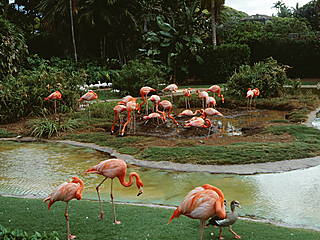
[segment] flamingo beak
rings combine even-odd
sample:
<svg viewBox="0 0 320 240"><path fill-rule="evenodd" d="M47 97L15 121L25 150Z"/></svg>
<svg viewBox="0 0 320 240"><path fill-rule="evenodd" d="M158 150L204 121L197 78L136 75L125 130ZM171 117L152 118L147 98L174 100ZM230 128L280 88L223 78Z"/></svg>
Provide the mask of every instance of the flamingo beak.
<svg viewBox="0 0 320 240"><path fill-rule="evenodd" d="M141 187L140 186L137 196L140 196L143 192L143 188Z"/></svg>
<svg viewBox="0 0 320 240"><path fill-rule="evenodd" d="M241 209L242 208L240 204L238 204L237 207Z"/></svg>

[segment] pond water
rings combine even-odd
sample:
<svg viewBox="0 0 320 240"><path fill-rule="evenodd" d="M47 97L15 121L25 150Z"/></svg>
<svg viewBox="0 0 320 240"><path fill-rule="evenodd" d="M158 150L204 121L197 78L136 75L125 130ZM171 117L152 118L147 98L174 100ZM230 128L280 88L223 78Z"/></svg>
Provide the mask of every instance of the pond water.
<svg viewBox="0 0 320 240"><path fill-rule="evenodd" d="M320 213L318 204L320 197L320 166L308 169L274 174L265 174L245 176L233 175L221 175L205 173L191 173L167 171L129 166L128 172L135 171L140 174L145 184L144 193L140 197L136 196L137 191L136 187L127 188L123 187L115 180L115 200L120 201L174 205L178 205L183 198L192 188L207 183L214 185L222 189L228 201L235 199L239 200L244 208L240 210L240 215L251 215L295 226L320 229ZM91 199L97 199L95 187L104 178L95 174L87 175L82 175L83 171L109 157L104 154L89 149L60 144L26 143L0 142L0 194L8 194L45 197L58 185L76 175L81 177L85 182L84 198ZM109 201L109 192L110 184L108 180L102 187L102 198Z"/></svg>

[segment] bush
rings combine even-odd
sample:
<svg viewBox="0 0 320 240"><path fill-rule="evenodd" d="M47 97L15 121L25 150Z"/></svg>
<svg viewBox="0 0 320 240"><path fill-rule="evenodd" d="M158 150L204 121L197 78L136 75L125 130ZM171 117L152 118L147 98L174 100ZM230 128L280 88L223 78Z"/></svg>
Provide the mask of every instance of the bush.
<svg viewBox="0 0 320 240"><path fill-rule="evenodd" d="M65 122L61 122L54 120L43 118L45 119L40 119L34 120L28 123L31 132L30 135L41 138L39 137L51 137L57 135L61 132L73 131L75 129L80 127L81 126L77 119L69 119Z"/></svg>
<svg viewBox="0 0 320 240"><path fill-rule="evenodd" d="M246 65L240 66L239 71L235 72L227 83L228 91L232 94L240 97L245 95L248 88L260 88L261 96L266 97L273 97L280 96L283 91L283 86L288 80L286 75L285 68L277 63L277 61L271 58L267 58L265 62L260 62L256 63L252 66Z"/></svg>
<svg viewBox="0 0 320 240"><path fill-rule="evenodd" d="M27 48L23 34L12 24L6 20L0 17L0 79L9 74L12 74L17 72L21 63L26 56Z"/></svg>
<svg viewBox="0 0 320 240"><path fill-rule="evenodd" d="M250 50L247 45L235 44L223 44L217 47L210 46L200 50L199 54L204 61L201 63L195 62L191 68L192 75L196 78L201 78L202 82L208 84L223 83L227 81L238 67L244 64L248 64L250 61Z"/></svg>
<svg viewBox="0 0 320 240"><path fill-rule="evenodd" d="M165 77L164 66L159 64L155 65L149 60L145 60L141 61L137 60L132 60L127 64L123 66L121 70L117 71L114 75L113 84L113 88L119 90L124 95L131 94L129 95L138 96L140 88L144 86L148 86L153 88L158 89L158 85L166 82Z"/></svg>
<svg viewBox="0 0 320 240"><path fill-rule="evenodd" d="M19 229L13 230L6 228L1 225L0 226L0 239L11 240L59 240L59 236L57 232L47 233L46 232L42 233L36 232L33 234L32 235L28 234L24 231Z"/></svg>

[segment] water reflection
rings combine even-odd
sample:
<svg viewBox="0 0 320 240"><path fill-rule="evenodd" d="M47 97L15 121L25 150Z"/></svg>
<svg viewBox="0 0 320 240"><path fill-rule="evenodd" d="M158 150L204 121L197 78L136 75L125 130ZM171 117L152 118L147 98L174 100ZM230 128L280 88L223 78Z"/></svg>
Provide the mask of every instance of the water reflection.
<svg viewBox="0 0 320 240"><path fill-rule="evenodd" d="M177 205L189 190L202 184L209 183L223 189L228 201L238 199L243 207L241 215L247 214L295 225L320 229L320 214L318 204L320 197L320 166L303 170L281 173L246 176L230 175L217 175L206 173L188 173L139 168L134 166L130 166L128 172L135 171L141 175L145 185L144 194L138 197L136 195L137 191L135 187L127 188L123 187L115 180L115 197L117 201L124 201L150 203ZM43 197L50 193L56 186L75 175L80 176L85 182L84 198L97 199L95 188L103 177L94 174L83 176L82 172L91 166L107 158L104 154L88 149L59 144L20 143L0 142L0 194L33 195ZM102 199L109 199L110 184L108 180L102 187Z"/></svg>

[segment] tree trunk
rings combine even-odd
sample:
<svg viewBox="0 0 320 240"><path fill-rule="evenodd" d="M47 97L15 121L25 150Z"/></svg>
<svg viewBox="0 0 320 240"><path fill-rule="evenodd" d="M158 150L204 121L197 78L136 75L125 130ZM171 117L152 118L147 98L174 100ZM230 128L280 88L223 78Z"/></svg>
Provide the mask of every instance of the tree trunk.
<svg viewBox="0 0 320 240"><path fill-rule="evenodd" d="M215 9L214 11L215 7L215 4L214 0L211 0L211 19L212 35L212 40L213 46L216 46L217 45L216 28L216 22Z"/></svg>
<svg viewBox="0 0 320 240"><path fill-rule="evenodd" d="M74 54L74 58L77 63L78 58L77 60L77 57L76 43L75 41L74 26L73 19L73 15L72 0L69 0L70 6L70 17L71 33L73 46Z"/></svg>

